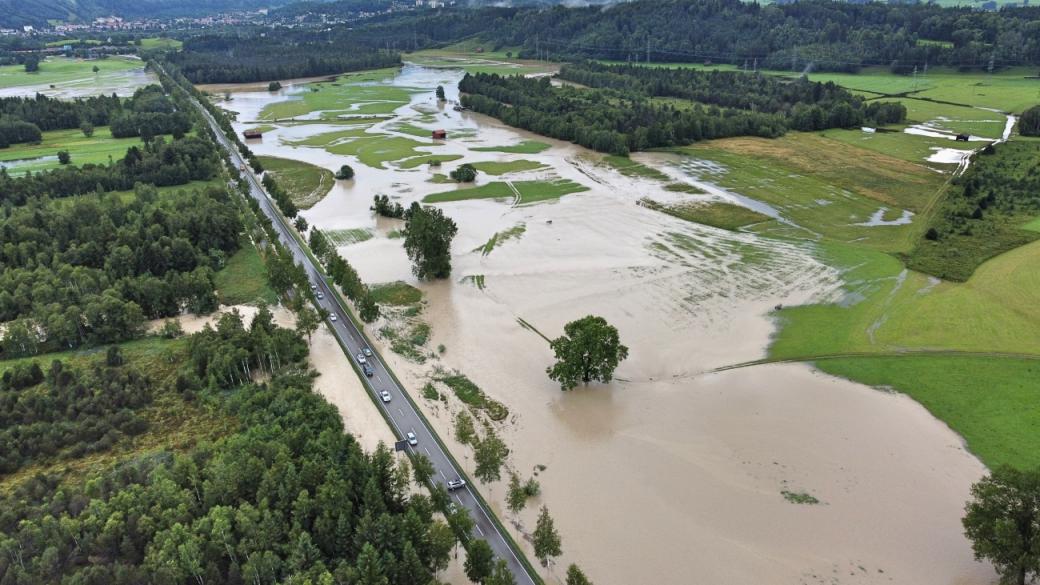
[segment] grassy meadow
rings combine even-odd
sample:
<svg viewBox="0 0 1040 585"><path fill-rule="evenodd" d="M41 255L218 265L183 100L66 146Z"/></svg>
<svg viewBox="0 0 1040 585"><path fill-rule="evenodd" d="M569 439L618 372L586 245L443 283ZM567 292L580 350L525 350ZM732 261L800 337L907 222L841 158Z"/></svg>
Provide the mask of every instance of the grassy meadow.
<svg viewBox="0 0 1040 585"><path fill-rule="evenodd" d="M335 179L334 175L330 170L300 161L267 156L258 157L266 172L270 172L288 193L299 209L308 209L323 199L333 187Z"/></svg>
<svg viewBox="0 0 1040 585"><path fill-rule="evenodd" d="M139 137L121 138L113 138L108 127L97 127L91 137L86 137L80 129L66 130L57 130L44 132L42 141L38 144L18 144L0 150L0 165L8 169L10 174L19 174L29 171L34 172L62 167L57 158L57 153L62 150L69 151L71 158L69 165L80 166L87 164L105 164L122 159L131 146L140 146L144 143ZM165 136L165 140L172 140L171 136Z"/></svg>
<svg viewBox="0 0 1040 585"><path fill-rule="evenodd" d="M286 100L270 104L261 111L259 118L265 121L284 120L319 112L321 120L335 120L345 116L357 116L392 113L397 108L408 103L410 96L410 90L379 83L390 78L396 73L397 69L381 69L369 71L343 74L334 80L307 84Z"/></svg>
<svg viewBox="0 0 1040 585"><path fill-rule="evenodd" d="M120 57L112 57L94 60L74 59L63 57L48 57L40 63L39 71L30 73L25 71L23 65L10 65L0 66L0 89L23 86L57 84L96 78L100 81L113 74L119 74L143 67L143 63L136 59ZM95 65L100 70L96 73L92 72Z"/></svg>

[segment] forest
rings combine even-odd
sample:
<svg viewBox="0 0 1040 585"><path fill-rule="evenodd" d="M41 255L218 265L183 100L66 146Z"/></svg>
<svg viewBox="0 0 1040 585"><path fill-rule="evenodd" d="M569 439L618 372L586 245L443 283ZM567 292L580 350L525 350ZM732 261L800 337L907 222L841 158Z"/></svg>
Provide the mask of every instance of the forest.
<svg viewBox="0 0 1040 585"><path fill-rule="evenodd" d="M600 59L665 62L728 63L740 66L799 71L808 69L853 72L866 65L882 65L907 74L916 68L940 65L978 69L1016 65L1040 65L1040 7L1007 7L997 11L981 11L970 7L944 8L935 3L856 3L826 0L804 0L781 3L755 3L738 0L640 0L613 4L608 11L599 6L586 7L447 9L436 12L407 13L386 17L358 32L360 36L401 48L442 44L474 37L501 49L519 50L519 57L561 60Z"/></svg>
<svg viewBox="0 0 1040 585"><path fill-rule="evenodd" d="M125 340L140 335L145 320L176 315L185 310L197 313L211 312L218 305L212 275L238 247L241 226L237 208L229 202L226 189L214 187L185 193L175 198L160 198L153 187L141 185L132 201L125 203L116 195L82 197L67 205L35 198L29 205L7 209L0 224L0 321L6 322L6 332L0 343L0 358L24 356Z"/></svg>
<svg viewBox="0 0 1040 585"><path fill-rule="evenodd" d="M213 442L201 442L187 450L156 450L72 482L53 475L37 475L0 498L0 582L13 584L50 582L124 584L137 583L346 583L426 585L446 566L457 537L447 525L433 518L433 501L408 489L410 475L385 447L367 455L344 429L337 410L311 389L313 376L306 365L307 345L297 332L275 326L271 312L263 308L249 325L236 313L225 314L216 325L188 338L179 373L156 391L174 393L218 411L232 423L228 433ZM83 376L130 377L134 366L97 363L87 372L67 373L68 367L52 366L40 385L52 400L74 401L74 387ZM111 397L97 407L97 416L107 421L122 411ZM49 424L57 425L72 417L58 412ZM265 383L254 382L250 374L266 373ZM4 406L9 405L8 388L3 387Z"/></svg>
<svg viewBox="0 0 1040 585"><path fill-rule="evenodd" d="M855 127L867 123L897 122L905 118L905 108L899 105L865 105L863 100L832 84L822 84L802 79L791 81L765 76L626 66L607 66L588 63L564 66L561 77L590 87L553 87L547 77L538 79L490 74L465 75L459 86L464 106L502 120L511 125L618 156L649 148L680 145L708 139L737 136L779 137L789 129L808 130ZM677 103L653 99L662 97L703 100L707 103L688 101Z"/></svg>
<svg viewBox="0 0 1040 585"><path fill-rule="evenodd" d="M237 83L339 74L344 72L395 66L400 64L399 54L382 51L379 44L371 47L355 43L346 31L340 31L335 42L311 31L295 31L281 30L276 34L260 38L259 34L225 35L202 35L186 40L182 51L169 55L168 59L178 67L183 75L193 83Z"/></svg>

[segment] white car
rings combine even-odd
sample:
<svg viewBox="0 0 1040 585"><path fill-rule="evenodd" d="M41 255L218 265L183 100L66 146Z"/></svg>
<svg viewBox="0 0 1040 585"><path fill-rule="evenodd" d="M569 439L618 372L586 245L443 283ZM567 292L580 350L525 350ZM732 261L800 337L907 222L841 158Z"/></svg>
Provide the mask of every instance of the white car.
<svg viewBox="0 0 1040 585"><path fill-rule="evenodd" d="M355 356L359 364L365 364L367 361L365 356L363 353L359 353Z"/></svg>
<svg viewBox="0 0 1040 585"><path fill-rule="evenodd" d="M385 390L381 390L383 391L380 391L380 399L385 403L389 403L391 400L391 396L389 392Z"/></svg>
<svg viewBox="0 0 1040 585"><path fill-rule="evenodd" d="M464 480L460 478L452 480L448 480L446 485L448 490L451 491L464 487L466 484Z"/></svg>
<svg viewBox="0 0 1040 585"><path fill-rule="evenodd" d="M412 431L408 432L406 436L408 443L412 446L416 446L418 443L417 437Z"/></svg>
<svg viewBox="0 0 1040 585"><path fill-rule="evenodd" d="M311 283L310 286L310 287L312 291L316 291L317 290L317 286L315 283Z"/></svg>
<svg viewBox="0 0 1040 585"><path fill-rule="evenodd" d="M334 313L330 315L330 319L332 322L336 322L338 319L337 315Z"/></svg>

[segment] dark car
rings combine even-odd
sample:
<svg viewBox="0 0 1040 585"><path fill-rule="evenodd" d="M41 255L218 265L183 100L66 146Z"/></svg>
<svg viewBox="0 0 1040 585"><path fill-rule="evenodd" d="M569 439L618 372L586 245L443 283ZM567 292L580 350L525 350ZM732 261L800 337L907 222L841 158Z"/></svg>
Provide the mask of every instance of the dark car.
<svg viewBox="0 0 1040 585"><path fill-rule="evenodd" d="M363 370L365 374L367 377L371 377L374 375L374 371L372 367L367 363L363 364L362 363Z"/></svg>

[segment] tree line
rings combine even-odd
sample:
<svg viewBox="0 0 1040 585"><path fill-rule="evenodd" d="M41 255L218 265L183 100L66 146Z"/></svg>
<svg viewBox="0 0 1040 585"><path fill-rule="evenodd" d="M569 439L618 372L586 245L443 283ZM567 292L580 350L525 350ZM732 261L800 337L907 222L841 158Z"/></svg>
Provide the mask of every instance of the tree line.
<svg viewBox="0 0 1040 585"><path fill-rule="evenodd" d="M374 321L379 317L380 311L369 287L363 282L355 269L344 259L338 253L335 247L320 230L314 228L310 230L309 241L309 246L314 255L324 264L327 273L335 284L340 286L346 297L354 303L358 311L358 315L364 322L369 323Z"/></svg>
<svg viewBox="0 0 1040 585"><path fill-rule="evenodd" d="M13 177L4 169L0 169L0 202L21 205L36 197L63 198L100 191L125 191L133 189L136 184L143 183L159 186L183 185L193 181L207 181L217 176L220 168L220 157L215 145L208 138L189 136L168 142L160 137L139 146L131 146L123 158L105 165L86 164L79 167L66 167L34 173L26 172L24 176Z"/></svg>
<svg viewBox="0 0 1040 585"><path fill-rule="evenodd" d="M586 61L562 66L558 77L589 87L615 89L627 95L683 99L732 109L784 114L791 129L806 131L819 130L831 127L846 127L864 124L881 125L904 122L906 115L906 107L898 102L866 101L832 82L812 82L804 77L791 79L768 75L716 70L706 71L678 68L657 68L623 64L609 65Z"/></svg>
<svg viewBox="0 0 1040 585"><path fill-rule="evenodd" d="M971 7L943 7L935 3L856 3L833 0L807 0L771 4L724 0L640 0L615 4L608 10L594 5L585 7L459 8L433 12L403 13L375 19L367 27L356 27L356 40L402 47L444 44L475 37L496 49L520 47L518 57L563 61L589 59L667 62L726 63L742 67L802 71L807 69L854 72L867 65L881 65L906 74L941 65L985 70L993 62L995 66L1040 65L1040 7L1004 7L998 11L981 11Z"/></svg>
<svg viewBox="0 0 1040 585"><path fill-rule="evenodd" d="M129 339L140 334L145 320L174 316L186 310L196 313L211 312L217 305L213 275L238 248L241 223L236 207L229 203L227 190L215 187L182 193L177 198L160 198L153 187L141 185L132 201L124 203L116 194L80 198L66 205L36 199L26 206L7 209L0 217L0 321L6 322L6 331L0 343L0 358L31 355Z"/></svg>
<svg viewBox="0 0 1040 585"><path fill-rule="evenodd" d="M466 74L460 83L463 104L475 111L495 117L511 125L558 139L570 141L594 150L619 155L648 148L681 145L702 140L735 136L779 137L787 131L790 123L784 114L752 111L693 103L687 107L650 100L643 94L605 88L552 87L548 78L533 79L517 76L505 77L495 74ZM826 120L828 126L852 127L863 120L847 102L833 107L832 116Z"/></svg>
<svg viewBox="0 0 1040 585"><path fill-rule="evenodd" d="M297 32L280 29L263 36L255 34L200 35L187 40L182 50L166 57L178 66L185 77L194 83L239 83L337 74L352 71L400 66L400 55L380 50L380 46L371 47L353 42L346 34L333 44L322 38L315 38L313 31Z"/></svg>
<svg viewBox="0 0 1040 585"><path fill-rule="evenodd" d="M63 482L57 477L41 475L22 483L13 493L0 497L0 581L14 584L56 581L113 583L243 583L288 582L426 585L446 566L457 537L450 527L435 519L432 499L409 491L410 477L385 446L367 455L344 430L338 411L310 389L313 378L306 365L307 346L295 332L274 326L270 311L263 308L249 326L234 312L221 318L217 325L189 338L186 361L169 390L194 397L236 421L228 436L179 452L166 450L130 460L77 481ZM250 373L268 373L268 382L253 383Z"/></svg>
<svg viewBox="0 0 1040 585"><path fill-rule="evenodd" d="M112 136L118 138L141 136L147 141L156 136L171 134L176 138L183 137L191 128L191 118L185 113L178 110L160 86L151 85L137 90L131 98L124 100L114 95L62 100L39 94L33 97L16 97L0 98L0 149L17 143L39 142L44 131L71 129L80 129L89 137L97 126L111 126Z"/></svg>

